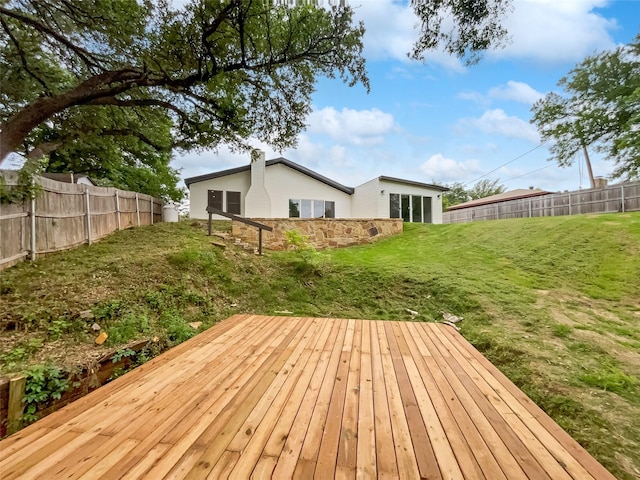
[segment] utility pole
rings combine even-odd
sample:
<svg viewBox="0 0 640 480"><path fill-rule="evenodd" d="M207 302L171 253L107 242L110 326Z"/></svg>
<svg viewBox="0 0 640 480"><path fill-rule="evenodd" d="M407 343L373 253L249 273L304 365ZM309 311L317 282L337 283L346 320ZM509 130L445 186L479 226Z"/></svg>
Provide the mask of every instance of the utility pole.
<svg viewBox="0 0 640 480"><path fill-rule="evenodd" d="M583 144L582 146L585 159L588 171L590 181L591 189L595 188L595 182L592 169L591 164L586 146Z"/></svg>

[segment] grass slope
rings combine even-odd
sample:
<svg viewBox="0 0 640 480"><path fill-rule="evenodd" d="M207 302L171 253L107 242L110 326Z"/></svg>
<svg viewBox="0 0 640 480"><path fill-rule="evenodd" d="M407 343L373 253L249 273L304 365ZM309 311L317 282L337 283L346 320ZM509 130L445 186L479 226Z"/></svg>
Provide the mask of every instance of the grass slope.
<svg viewBox="0 0 640 480"><path fill-rule="evenodd" d="M120 232L92 246L57 254L1 272L0 286L0 371L7 373L50 361L70 368L93 361L109 347L121 349L134 339L158 337L159 344L170 346L196 333L187 323L201 320L203 329L235 312L273 313L281 310L301 315L411 320L407 308L420 312L419 321L439 320L443 311L465 316L461 333L620 479L640 478L640 213L496 221L459 225L406 225L405 234L367 246L324 252L319 265L311 266L294 253L271 253L260 259L230 247L223 251L211 245L201 223L162 224ZM95 321L110 334L106 346L94 347L91 323ZM87 323L78 313L89 308L96 317Z"/></svg>

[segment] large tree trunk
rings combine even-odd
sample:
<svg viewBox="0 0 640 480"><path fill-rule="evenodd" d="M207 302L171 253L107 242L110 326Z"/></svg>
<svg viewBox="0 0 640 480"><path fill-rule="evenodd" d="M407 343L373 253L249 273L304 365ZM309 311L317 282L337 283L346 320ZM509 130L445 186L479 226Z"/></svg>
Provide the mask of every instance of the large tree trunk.
<svg viewBox="0 0 640 480"><path fill-rule="evenodd" d="M142 72L131 70L124 71L106 72L90 78L64 94L53 97L42 97L20 111L14 116L0 125L0 166L9 153L16 152L29 133L39 125L55 114L75 105L85 104L98 98L111 97L135 87L146 85L148 81Z"/></svg>

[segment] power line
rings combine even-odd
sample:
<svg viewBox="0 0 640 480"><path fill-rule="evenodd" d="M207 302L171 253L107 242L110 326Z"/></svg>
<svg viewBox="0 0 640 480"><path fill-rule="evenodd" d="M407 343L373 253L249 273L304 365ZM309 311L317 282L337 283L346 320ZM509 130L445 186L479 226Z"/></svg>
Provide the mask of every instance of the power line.
<svg viewBox="0 0 640 480"><path fill-rule="evenodd" d="M472 181L465 183L464 186L474 183L478 181L505 166L508 165L525 156L546 144L549 141L547 140L537 146L522 154L507 162L488 172L476 179Z"/></svg>
<svg viewBox="0 0 640 480"><path fill-rule="evenodd" d="M535 173L553 166L557 166L554 164L550 164L543 167L526 173L507 179L502 183L506 183L512 180L527 176L533 173Z"/></svg>

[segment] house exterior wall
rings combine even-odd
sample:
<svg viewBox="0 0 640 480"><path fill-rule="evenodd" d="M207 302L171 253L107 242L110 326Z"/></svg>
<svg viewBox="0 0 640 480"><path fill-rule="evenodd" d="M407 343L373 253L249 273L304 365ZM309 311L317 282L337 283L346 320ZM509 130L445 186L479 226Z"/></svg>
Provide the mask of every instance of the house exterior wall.
<svg viewBox="0 0 640 480"><path fill-rule="evenodd" d="M271 218L289 218L289 199L302 199L335 201L335 218L351 218L351 196L347 194L284 165L279 164L270 166L266 170L265 184L271 198Z"/></svg>
<svg viewBox="0 0 640 480"><path fill-rule="evenodd" d="M385 217L381 214L382 208L381 204L385 197L380 194L379 178L375 178L370 181L356 187L352 198L352 218L388 218L388 213Z"/></svg>
<svg viewBox="0 0 640 480"><path fill-rule="evenodd" d="M245 216L245 198L250 186L250 171L245 171L222 177L195 183L193 183L189 186L190 196L190 218L199 219L205 219L209 217L206 211L208 197L208 190L236 191L241 193L241 215ZM215 219L222 219L225 217L214 216ZM227 202L225 197L224 202Z"/></svg>
<svg viewBox="0 0 640 480"><path fill-rule="evenodd" d="M382 180L378 183L379 191L384 190L384 194L380 195L381 199L380 209L378 213L381 218L390 218L390 200L389 195L393 193L398 194L420 195L432 198L432 223L437 224L442 224L442 191L418 186Z"/></svg>

